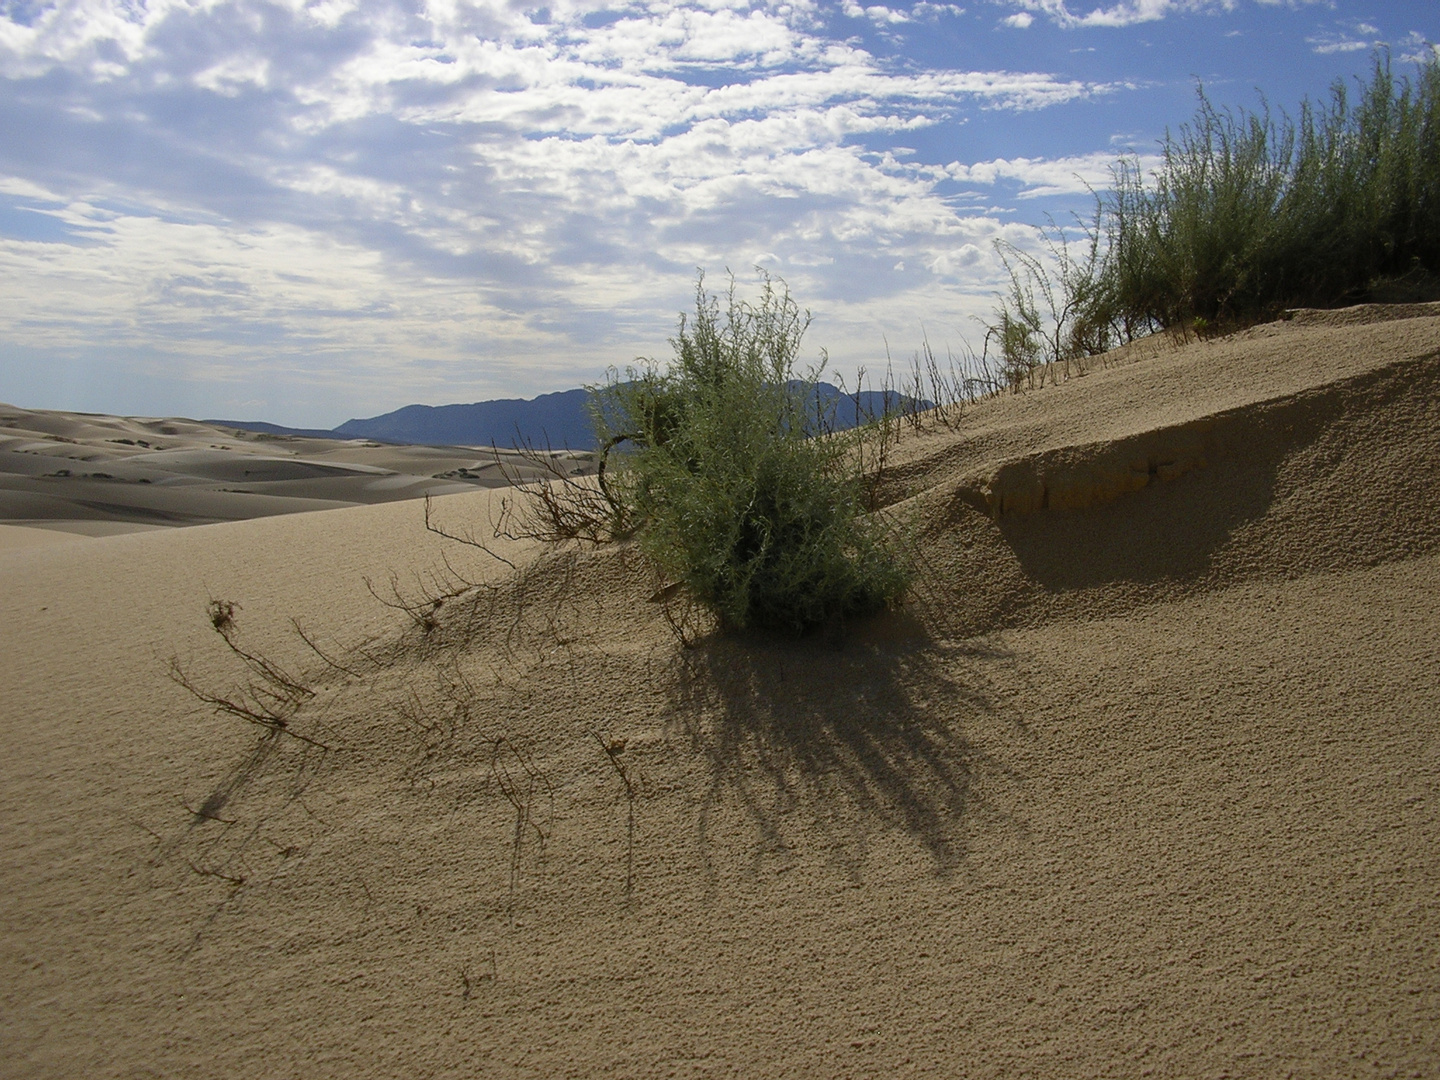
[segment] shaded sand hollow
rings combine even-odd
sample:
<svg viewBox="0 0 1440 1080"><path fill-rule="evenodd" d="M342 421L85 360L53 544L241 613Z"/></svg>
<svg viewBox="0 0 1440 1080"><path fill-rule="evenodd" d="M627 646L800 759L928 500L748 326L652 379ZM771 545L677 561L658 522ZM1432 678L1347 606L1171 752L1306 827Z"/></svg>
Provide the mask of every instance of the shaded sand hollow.
<svg viewBox="0 0 1440 1080"><path fill-rule="evenodd" d="M1134 346L1060 386L987 402L899 446L886 492L911 527L922 577L906 610L851 629L843 640L675 643L653 580L629 549L545 556L522 542L498 547L521 571L426 533L411 501L0 551L0 1072L7 1076L925 1076L1432 1077L1440 1064L1440 308L1308 315L1207 344ZM231 640L289 672L283 735L210 711L166 675L172 655L195 688L233 699L264 681L211 630L207 599L236 602ZM376 602L364 583L414 596L445 560L483 586L410 617ZM445 522L483 526L503 492L473 491L436 502ZM296 636L293 617L329 661Z"/></svg>

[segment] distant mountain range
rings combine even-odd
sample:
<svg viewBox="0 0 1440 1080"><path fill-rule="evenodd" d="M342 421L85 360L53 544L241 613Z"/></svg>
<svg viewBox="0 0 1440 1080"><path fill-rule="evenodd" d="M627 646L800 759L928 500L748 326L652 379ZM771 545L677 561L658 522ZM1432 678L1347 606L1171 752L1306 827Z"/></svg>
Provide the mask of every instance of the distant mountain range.
<svg viewBox="0 0 1440 1080"><path fill-rule="evenodd" d="M385 443L440 446L523 447L581 450L595 449L597 444L587 407L590 391L575 389L527 399L502 399L475 403L434 406L414 404L372 418L352 419L331 430L290 428L258 421L206 420L212 424L271 434L342 439L365 439ZM912 400L892 391L864 391L856 398L827 383L818 383L812 388L822 409L833 410L833 424L840 429L852 427L861 419L909 407ZM925 409L929 402L913 403Z"/></svg>

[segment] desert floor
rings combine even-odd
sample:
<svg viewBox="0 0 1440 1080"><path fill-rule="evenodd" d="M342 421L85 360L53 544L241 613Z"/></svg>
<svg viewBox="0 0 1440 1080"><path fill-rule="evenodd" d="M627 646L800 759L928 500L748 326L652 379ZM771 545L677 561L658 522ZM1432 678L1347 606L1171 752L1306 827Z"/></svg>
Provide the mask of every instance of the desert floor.
<svg viewBox="0 0 1440 1080"><path fill-rule="evenodd" d="M497 541L507 563L426 532L415 500L4 547L0 567L0 1072L7 1076L929 1076L1436 1077L1440 1058L1440 305L1311 313L1204 344L1138 343L1058 385L972 405L958 423L907 435L893 457L886 498L912 538L921 578L906 609L813 641L674 637L655 580L632 548L573 551ZM435 500L441 523L486 535L508 491L471 489ZM288 720L281 734L207 707L170 676L176 671L199 692L237 702L253 691ZM238 604L223 628L251 665L211 627L209 600Z"/></svg>

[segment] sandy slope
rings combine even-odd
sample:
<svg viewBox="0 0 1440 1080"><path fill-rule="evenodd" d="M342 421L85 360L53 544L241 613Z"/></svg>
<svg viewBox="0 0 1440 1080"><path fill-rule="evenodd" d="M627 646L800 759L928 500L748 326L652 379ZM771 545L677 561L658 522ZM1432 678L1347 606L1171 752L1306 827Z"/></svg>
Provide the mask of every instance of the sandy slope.
<svg viewBox="0 0 1440 1080"><path fill-rule="evenodd" d="M1435 645L1440 609L1440 319L1425 309L1405 320L1299 319L1214 343L1109 359L1083 379L974 408L959 429L911 437L898 451L895 509L912 515L926 574L909 610L855 629L843 643L707 641L677 648L644 567L625 549L540 562L516 585L504 566L425 534L411 502L0 551L0 719L6 748L0 797L0 1072L27 1075L1433 1076L1440 1071L1440 692ZM175 653L198 686L230 691L245 680L203 614L209 596L238 600L238 640L306 675L316 692L291 723L329 751L208 714L164 675ZM490 588L446 604L429 635L373 600L363 583L438 565L441 555ZM441 500L446 521L483 521L502 493L480 491ZM294 615L347 672L325 667L288 629Z"/></svg>
<svg viewBox="0 0 1440 1080"><path fill-rule="evenodd" d="M494 487L540 475L535 462L513 452L461 447L398 446L364 441L269 435L183 419L150 419L21 409L0 403L0 547L28 546L69 535L94 536L345 507L465 491L476 486ZM585 470L584 455L537 454L568 473Z"/></svg>

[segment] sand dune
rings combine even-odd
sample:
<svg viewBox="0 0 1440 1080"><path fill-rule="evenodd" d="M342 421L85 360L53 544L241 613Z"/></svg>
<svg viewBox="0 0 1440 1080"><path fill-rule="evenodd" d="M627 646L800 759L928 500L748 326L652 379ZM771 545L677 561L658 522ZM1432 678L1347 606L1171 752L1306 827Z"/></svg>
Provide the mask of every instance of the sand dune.
<svg viewBox="0 0 1440 1080"><path fill-rule="evenodd" d="M0 526L0 543L34 544L33 530L94 536L161 526L193 525L352 506L464 491L476 486L495 487L540 475L535 462L512 452L470 447L412 447L370 442L268 435L179 419L156 420L28 410L0 404ZM589 467L584 455L544 454L569 474Z"/></svg>
<svg viewBox="0 0 1440 1080"><path fill-rule="evenodd" d="M906 610L852 628L842 642L673 638L648 571L629 548L555 554L518 541L497 549L524 572L426 532L416 503L398 502L0 550L0 721L7 750L0 793L0 1055L6 1075L627 1076L1430 1076L1440 1072L1440 677L1440 306L1384 321L1365 311L1310 315L1205 344L1136 344L1061 385L976 405L956 428L909 435L897 450L888 501L911 522L923 575ZM207 599L235 601L235 639L305 685L283 736L210 712L165 675L173 655L196 688L233 696L256 680L206 619ZM481 585L442 604L429 632L370 594L414 596L456 571ZM443 522L484 525L506 492L474 489L436 501Z"/></svg>

